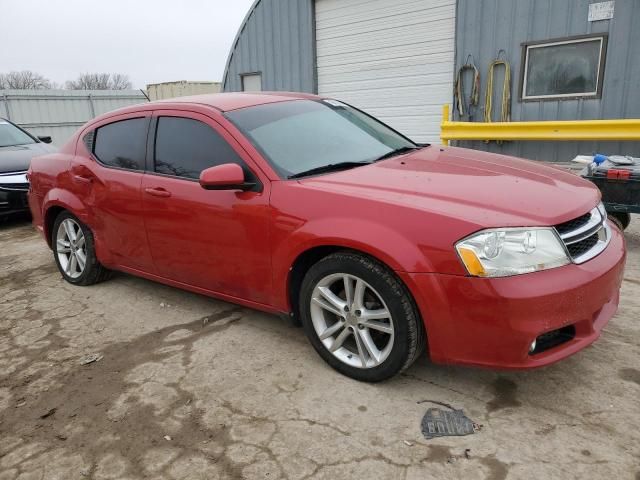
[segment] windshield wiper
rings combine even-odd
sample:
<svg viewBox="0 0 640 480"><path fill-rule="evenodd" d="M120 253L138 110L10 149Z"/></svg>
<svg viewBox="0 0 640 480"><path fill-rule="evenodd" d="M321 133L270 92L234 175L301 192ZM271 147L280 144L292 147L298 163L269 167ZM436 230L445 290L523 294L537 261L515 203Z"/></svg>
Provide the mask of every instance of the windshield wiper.
<svg viewBox="0 0 640 480"><path fill-rule="evenodd" d="M366 161L358 162L348 161L346 162L342 162L320 166L288 176L287 179L294 179L316 174L327 173L335 171L343 170L369 164L372 162Z"/></svg>
<svg viewBox="0 0 640 480"><path fill-rule="evenodd" d="M420 146L404 146L406 147L401 147L391 151L375 159L374 162L377 162L394 156L409 152L410 151L418 150L422 148L424 148Z"/></svg>

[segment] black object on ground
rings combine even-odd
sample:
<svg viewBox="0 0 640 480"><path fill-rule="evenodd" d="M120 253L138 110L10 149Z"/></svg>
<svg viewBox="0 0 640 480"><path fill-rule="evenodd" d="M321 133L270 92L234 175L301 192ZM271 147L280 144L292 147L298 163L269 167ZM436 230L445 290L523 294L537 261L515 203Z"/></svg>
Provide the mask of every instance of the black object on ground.
<svg viewBox="0 0 640 480"><path fill-rule="evenodd" d="M474 423L464 414L463 410L453 409L446 411L439 408L429 408L421 421L421 429L424 436L427 439L446 436L463 436L475 433Z"/></svg>

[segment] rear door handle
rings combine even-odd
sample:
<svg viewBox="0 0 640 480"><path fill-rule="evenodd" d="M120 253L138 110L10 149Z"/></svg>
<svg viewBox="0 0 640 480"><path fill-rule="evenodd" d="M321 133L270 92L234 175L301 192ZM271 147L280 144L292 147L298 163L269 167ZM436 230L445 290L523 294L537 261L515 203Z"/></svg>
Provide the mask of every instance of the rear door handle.
<svg viewBox="0 0 640 480"><path fill-rule="evenodd" d="M73 175L74 180L78 182L79 183L88 184L92 183L92 178L87 176L79 175L75 174L77 175Z"/></svg>
<svg viewBox="0 0 640 480"><path fill-rule="evenodd" d="M158 197L170 197L172 193L162 188L145 188L145 192L150 195Z"/></svg>

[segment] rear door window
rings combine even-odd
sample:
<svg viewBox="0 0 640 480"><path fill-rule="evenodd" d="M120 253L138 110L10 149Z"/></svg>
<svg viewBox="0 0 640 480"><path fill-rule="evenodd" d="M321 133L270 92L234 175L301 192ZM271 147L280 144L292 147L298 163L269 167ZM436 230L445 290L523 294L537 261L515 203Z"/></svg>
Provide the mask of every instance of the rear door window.
<svg viewBox="0 0 640 480"><path fill-rule="evenodd" d="M145 166L146 145L148 122L148 118L135 118L107 124L96 129L93 141L93 153L100 162L107 166L135 170L144 170Z"/></svg>
<svg viewBox="0 0 640 480"><path fill-rule="evenodd" d="M158 121L155 144L155 171L163 174L194 179L198 179L202 171L213 166L229 163L239 164L247 172L246 166L234 150L221 135L208 125L198 120L181 117L159 117Z"/></svg>

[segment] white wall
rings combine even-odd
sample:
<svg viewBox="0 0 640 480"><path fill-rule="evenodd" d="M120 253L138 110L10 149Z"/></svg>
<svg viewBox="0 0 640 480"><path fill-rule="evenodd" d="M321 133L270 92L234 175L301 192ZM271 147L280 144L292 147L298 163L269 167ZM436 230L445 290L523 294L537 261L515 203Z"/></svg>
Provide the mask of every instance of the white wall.
<svg viewBox="0 0 640 480"><path fill-rule="evenodd" d="M456 0L316 0L316 27L318 82L319 94L345 101L379 118L417 142L439 142L442 105L452 103L455 36Z"/></svg>

